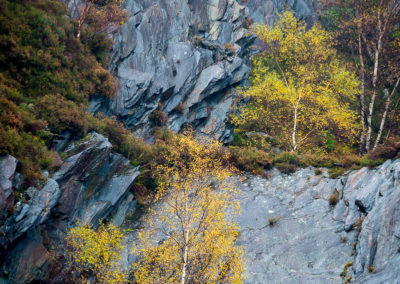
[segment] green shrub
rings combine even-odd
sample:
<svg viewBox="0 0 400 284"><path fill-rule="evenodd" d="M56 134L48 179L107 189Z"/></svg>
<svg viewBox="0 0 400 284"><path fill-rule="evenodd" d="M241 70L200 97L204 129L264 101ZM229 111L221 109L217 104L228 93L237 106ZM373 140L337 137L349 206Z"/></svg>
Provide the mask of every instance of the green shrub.
<svg viewBox="0 0 400 284"><path fill-rule="evenodd" d="M232 146L230 148L231 158L231 163L235 166L240 170L249 172L255 174L259 174L265 169L270 169L272 166L272 162L267 153L263 151L259 150L255 148L241 148Z"/></svg>
<svg viewBox="0 0 400 284"><path fill-rule="evenodd" d="M376 160L368 158L368 156L364 157L361 159L360 166L365 167L370 167L372 168L381 165L384 161L384 159L376 159Z"/></svg>
<svg viewBox="0 0 400 284"><path fill-rule="evenodd" d="M19 132L15 129L11 129L7 130L0 126L0 155L11 154L17 158L21 164L21 173L24 175L27 185L32 185L34 180L42 178L40 171L42 167L47 168L51 165L52 161L51 153L47 148L43 141L42 141L37 137L29 133L23 132Z"/></svg>
<svg viewBox="0 0 400 284"><path fill-rule="evenodd" d="M60 95L45 95L39 99L36 106L34 110L37 116L47 122L49 127L53 133L60 133L64 131L69 131L75 135L79 137L85 136L89 128L89 123L87 119L87 115L88 115L83 107L78 105L72 101L66 99Z"/></svg>
<svg viewBox="0 0 400 284"><path fill-rule="evenodd" d="M76 27L66 15L68 9L58 0L34 0L19 1L3 0L1 2L0 17L0 154L11 154L20 161L22 172L25 176L27 183L32 183L34 179L41 177L40 169L51 168L58 159L47 147L55 135L66 130L70 131L78 138L85 135L95 119L86 112L89 96L101 96L109 98L115 95L116 82L107 69L105 59L112 42L104 35L91 33L90 28L86 29L80 40L76 38Z"/></svg>
<svg viewBox="0 0 400 284"><path fill-rule="evenodd" d="M339 163L339 161L336 155L331 154L319 153L306 153L299 156L300 161L301 159L301 163L304 167L304 165L318 167L322 167L329 168L334 166L334 165Z"/></svg>
<svg viewBox="0 0 400 284"><path fill-rule="evenodd" d="M298 170L298 165L287 163L289 162L285 162L281 163L275 163L276 168L281 172L285 174L290 174L296 172L297 168Z"/></svg>
<svg viewBox="0 0 400 284"><path fill-rule="evenodd" d="M317 176L321 175L323 172L321 169L318 168L314 170L314 174Z"/></svg>
<svg viewBox="0 0 400 284"><path fill-rule="evenodd" d="M130 131L125 128L123 124L117 121L115 117L105 117L100 115L98 118L90 117L89 124L91 129L103 135L108 138L110 142L114 145L114 149L118 152L122 154L126 157L131 160L133 165L137 165L147 163L152 160L152 148L142 139L134 136Z"/></svg>
<svg viewBox="0 0 400 284"><path fill-rule="evenodd" d="M282 153L275 157L273 160L274 163L287 163L295 165L300 165L301 163L299 156L297 154L288 152L282 152Z"/></svg>
<svg viewBox="0 0 400 284"><path fill-rule="evenodd" d="M168 121L168 117L166 113L162 111L156 110L154 110L154 111L150 113L149 118L150 125L153 127L159 127L164 126L167 122Z"/></svg>
<svg viewBox="0 0 400 284"><path fill-rule="evenodd" d="M281 172L287 174L294 173L297 169L298 167L303 166L303 164L300 159L298 155L294 153L284 152L283 152L277 156L273 159L273 162L276 168Z"/></svg>
<svg viewBox="0 0 400 284"><path fill-rule="evenodd" d="M328 171L330 179L331 178L336 178L344 174L345 169L341 167L333 167L335 168L330 168Z"/></svg>
<svg viewBox="0 0 400 284"><path fill-rule="evenodd" d="M235 146L248 146L248 144L245 138L244 134L236 129L233 132L233 138L232 145Z"/></svg>

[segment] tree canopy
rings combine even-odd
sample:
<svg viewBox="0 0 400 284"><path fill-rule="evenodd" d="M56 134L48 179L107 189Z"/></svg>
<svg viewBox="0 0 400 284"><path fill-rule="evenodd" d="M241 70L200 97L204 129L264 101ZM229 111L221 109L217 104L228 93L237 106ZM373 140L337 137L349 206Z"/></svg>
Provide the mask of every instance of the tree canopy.
<svg viewBox="0 0 400 284"><path fill-rule="evenodd" d="M92 229L89 225L79 225L71 229L65 239L67 254L67 264L69 269L73 271L72 275L76 278L74 282L78 280L83 283L89 283L89 279L94 280L94 283L114 284L122 284L128 282L128 273L121 271L118 265L123 247L122 241L123 239L123 232L117 227L110 224L108 225L101 224L97 230Z"/></svg>
<svg viewBox="0 0 400 284"><path fill-rule="evenodd" d="M139 235L139 248L137 252L139 259L133 266L134 275L136 283L235 283L240 282L243 276L242 248L235 243L239 233L239 228L233 220L239 209L238 201L234 201L235 189L228 181L230 173L223 165L225 158L217 142L209 141L197 142L191 134L184 136L176 136L176 147L171 152L164 156L165 163L157 165L156 170L160 178L160 182L156 199L160 201L159 205L149 212L146 222L147 226Z"/></svg>
<svg viewBox="0 0 400 284"><path fill-rule="evenodd" d="M399 117L396 113L399 106L400 98L398 90L400 82L400 0L369 1L361 0L334 0L325 2L326 8L322 16L323 22L334 35L336 48L354 62L361 84L361 90L359 102L359 110L362 122L361 141L361 154L377 147L379 143L386 140L391 134L399 135Z"/></svg>
<svg viewBox="0 0 400 284"><path fill-rule="evenodd" d="M297 20L291 12L285 12L273 27L262 25L254 25L250 31L262 41L264 48L264 52L252 60L251 87L241 90L241 94L249 99L248 104L241 108L239 113L232 116L232 121L239 129L247 131L261 131L267 133L282 148L293 151L319 148L327 151L327 136L344 145L350 146L357 142L359 129L358 114L351 108L356 102L356 96L359 92L359 83L355 76L340 59L332 45L332 37L318 24L307 30L305 23Z"/></svg>

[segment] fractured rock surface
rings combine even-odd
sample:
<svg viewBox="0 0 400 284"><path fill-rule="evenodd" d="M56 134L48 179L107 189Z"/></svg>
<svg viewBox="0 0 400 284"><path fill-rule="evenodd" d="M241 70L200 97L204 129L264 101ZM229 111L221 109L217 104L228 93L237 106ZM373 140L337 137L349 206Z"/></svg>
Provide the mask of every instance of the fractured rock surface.
<svg viewBox="0 0 400 284"><path fill-rule="evenodd" d="M356 283L400 283L400 160L387 162L376 169L371 170L364 168L337 179L329 179L322 176L315 176L314 169L302 169L291 175L284 175L275 170L271 172L268 180L257 177L249 177L245 182L237 184L242 190L241 202L242 206L242 215L237 219L242 228L241 244L245 247L247 266L247 283L343 283L343 279L340 275L346 263L353 262L344 279L352 276ZM339 191L339 202L334 206L329 205L329 198L335 191ZM278 220L274 225L270 225L269 218L274 218ZM369 273L370 267L374 269L374 273ZM356 243L355 251L352 247Z"/></svg>
<svg viewBox="0 0 400 284"><path fill-rule="evenodd" d="M109 220L117 225L121 225L127 214L135 210L136 201L130 189L139 172L138 168L131 166L129 161L121 155L112 153L112 145L104 136L92 132L88 140L70 144L66 151L67 157L57 172L40 186L30 188L25 192L26 201L19 201L15 206L15 213L8 217L4 223L0 225L2 236L0 240L0 284L5 276L9 283L29 283L34 280L41 281L49 281L50 250L59 245L69 227L79 220L84 224L98 225L100 220ZM17 176L16 167L17 161L10 156L0 157L0 164L7 165L0 168L0 189L4 196L4 189L12 190L17 184L10 181ZM50 280L63 284L62 274Z"/></svg>

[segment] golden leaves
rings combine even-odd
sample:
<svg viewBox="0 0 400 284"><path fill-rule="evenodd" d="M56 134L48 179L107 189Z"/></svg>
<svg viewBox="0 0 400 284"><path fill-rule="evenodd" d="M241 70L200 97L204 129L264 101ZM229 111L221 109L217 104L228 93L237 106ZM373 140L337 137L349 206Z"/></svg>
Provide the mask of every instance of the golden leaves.
<svg viewBox="0 0 400 284"><path fill-rule="evenodd" d="M123 234L119 228L112 225L106 225L100 224L98 230L96 231L86 225L79 225L70 230L65 240L67 245L67 260L69 267L81 273L81 282L87 283L86 275L94 276L97 283L127 283L127 273L123 272L119 269L118 265L123 247L122 242Z"/></svg>
<svg viewBox="0 0 400 284"><path fill-rule="evenodd" d="M294 143L298 143L297 148L308 148L323 147L323 133L328 130L335 135L336 139L341 142L351 144L355 142L359 128L356 112L350 108L356 101L356 96L359 92L359 84L354 74L346 69L333 48L331 36L317 24L307 30L305 22L300 22L289 12L285 12L273 27L262 25L253 25L251 32L260 38L266 46L265 50L261 55L254 58L252 62L251 87L245 90L241 90L242 95L250 98L250 102L240 109L240 114L232 116L232 123L245 131L263 131L277 139L281 147L290 150L296 149Z"/></svg>
<svg viewBox="0 0 400 284"><path fill-rule="evenodd" d="M242 257L243 253L241 247L235 245L239 230L233 218L240 210L239 203L233 199L237 191L229 181L230 171L225 167L223 162L227 159L227 152L223 150L218 142L204 139L195 139L191 132L184 135L176 135L174 143L175 147L164 157L165 163L160 164L155 168L161 181L157 197L160 202L158 206L150 211L146 221L148 225L139 235L140 244L142 248L138 249L139 259L133 266L135 273L135 280L139 283L208 283L213 282L236 283L241 282L243 275Z"/></svg>

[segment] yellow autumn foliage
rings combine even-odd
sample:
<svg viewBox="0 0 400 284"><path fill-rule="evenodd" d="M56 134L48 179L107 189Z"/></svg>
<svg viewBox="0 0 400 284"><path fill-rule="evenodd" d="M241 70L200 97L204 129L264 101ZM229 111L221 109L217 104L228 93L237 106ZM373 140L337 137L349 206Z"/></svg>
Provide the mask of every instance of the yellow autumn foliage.
<svg viewBox="0 0 400 284"><path fill-rule="evenodd" d="M67 263L70 269L79 275L81 283L91 283L90 278L97 283L112 284L110 283L120 284L127 283L128 277L127 273L121 271L118 265L123 247L122 242L123 238L123 234L119 228L112 225L107 225L101 224L96 231L87 225L79 225L73 228L69 231L65 240L67 249Z"/></svg>
<svg viewBox="0 0 400 284"><path fill-rule="evenodd" d="M351 146L356 141L359 131L359 124L357 114L352 108L356 103L357 94L359 94L359 84L354 74L345 68L345 64L340 60L331 44L332 40L329 34L317 24L307 30L304 22L299 21L289 12L285 12L273 27L262 25L253 25L251 31L255 35L264 43L265 51L260 55L255 57L252 62L251 87L241 90L242 95L250 99L247 105L241 108L239 114L232 115L232 123L241 130L248 131L262 131L273 137L282 148L293 151L297 150L323 148L325 138L327 133L334 136L337 142Z"/></svg>
<svg viewBox="0 0 400 284"><path fill-rule="evenodd" d="M164 157L165 163L156 166L155 170L160 179L159 189L156 198L158 205L149 212L145 222L147 226L139 233L139 244L135 252L139 259L133 266L135 281L141 283L241 283L243 277L242 248L235 244L239 234L239 228L233 220L234 216L239 213L240 207L238 202L234 200L236 190L228 179L231 173L222 162L227 160L228 151L223 151L219 142L206 140L196 141L191 133L184 135L178 135L173 138L175 147Z"/></svg>

